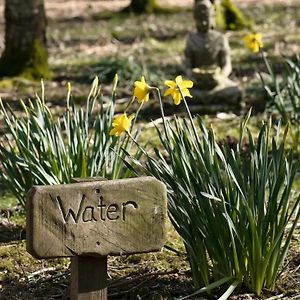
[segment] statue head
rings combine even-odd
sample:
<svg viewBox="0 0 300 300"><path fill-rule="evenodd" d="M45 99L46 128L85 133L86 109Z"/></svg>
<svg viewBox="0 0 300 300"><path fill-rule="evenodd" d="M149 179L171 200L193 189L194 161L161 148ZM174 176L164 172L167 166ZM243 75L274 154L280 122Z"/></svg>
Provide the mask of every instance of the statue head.
<svg viewBox="0 0 300 300"><path fill-rule="evenodd" d="M195 2L194 15L194 16L196 23L197 30L200 32L206 33L207 32L211 29L215 28L215 14L213 5L211 1L209 0L198 0Z"/></svg>

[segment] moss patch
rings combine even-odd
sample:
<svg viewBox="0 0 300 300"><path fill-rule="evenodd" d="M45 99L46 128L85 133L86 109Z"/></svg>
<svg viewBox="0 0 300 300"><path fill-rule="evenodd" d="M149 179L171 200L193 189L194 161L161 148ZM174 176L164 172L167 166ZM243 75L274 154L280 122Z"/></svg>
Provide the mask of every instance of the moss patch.
<svg viewBox="0 0 300 300"><path fill-rule="evenodd" d="M245 16L232 1L233 0L222 0L221 3L216 5L216 21L217 27L223 30L240 30L246 28L251 28L252 26L252 21Z"/></svg>
<svg viewBox="0 0 300 300"><path fill-rule="evenodd" d="M51 79L51 73L49 69L48 62L48 56L47 51L45 47L39 40L35 40L32 45L23 51L16 52L15 49L11 49L7 46L0 60L0 77L14 77L18 76L32 80L39 80L42 78L47 79Z"/></svg>

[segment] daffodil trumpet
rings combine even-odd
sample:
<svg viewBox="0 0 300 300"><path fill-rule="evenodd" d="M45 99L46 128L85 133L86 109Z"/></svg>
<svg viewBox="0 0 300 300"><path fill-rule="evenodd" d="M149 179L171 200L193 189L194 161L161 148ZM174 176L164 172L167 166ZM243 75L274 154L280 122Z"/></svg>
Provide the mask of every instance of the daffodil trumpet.
<svg viewBox="0 0 300 300"><path fill-rule="evenodd" d="M254 53L258 53L263 47L264 45L262 39L262 34L258 33L251 33L244 37L244 39L245 45Z"/></svg>
<svg viewBox="0 0 300 300"><path fill-rule="evenodd" d="M149 95L151 88L147 83L144 76L142 76L140 81L135 81L134 84L134 96L137 100L140 103L144 102L148 102L149 98Z"/></svg>
<svg viewBox="0 0 300 300"><path fill-rule="evenodd" d="M166 96L170 95L171 96L173 100L175 105L179 105L184 96L185 97L189 97L193 98L189 91L190 90L188 89L193 87L193 82L190 80L183 80L181 75L180 75L175 78L175 81L169 80L165 80L165 85L169 88L165 91L164 96Z"/></svg>
<svg viewBox="0 0 300 300"><path fill-rule="evenodd" d="M192 122L192 126L194 131L195 131L193 120L188 107L185 97L189 97L192 98L192 96L190 93L189 88L193 88L193 82L190 80L183 80L182 76L180 75L175 78L175 81L171 80L165 80L165 85L169 88L165 91L164 96L171 96L173 100L175 105L179 105L181 102L183 100L191 122ZM164 119L163 110L162 108L162 110L162 115Z"/></svg>
<svg viewBox="0 0 300 300"><path fill-rule="evenodd" d="M128 133L131 126L131 122L135 117L136 116L132 115L128 117L126 113L123 113L122 115L115 117L115 118L112 123L112 127L113 127L110 132L109 135L112 135L118 137L123 133L125 132Z"/></svg>

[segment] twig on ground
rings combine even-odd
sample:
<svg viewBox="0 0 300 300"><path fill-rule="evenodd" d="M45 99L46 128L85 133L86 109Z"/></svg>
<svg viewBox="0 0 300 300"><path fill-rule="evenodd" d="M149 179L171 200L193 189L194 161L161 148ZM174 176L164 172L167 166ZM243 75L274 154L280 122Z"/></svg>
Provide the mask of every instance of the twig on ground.
<svg viewBox="0 0 300 300"><path fill-rule="evenodd" d="M49 268L44 268L40 270L36 271L32 273L27 276L28 278L32 278L43 273L45 273L51 271L55 271L58 269L54 267L47 267Z"/></svg>
<svg viewBox="0 0 300 300"><path fill-rule="evenodd" d="M278 294L280 295L273 296L269 298L265 299L268 300L273 300L282 299L284 296L284 294Z"/></svg>
<svg viewBox="0 0 300 300"><path fill-rule="evenodd" d="M164 245L164 248L177 254L181 256L185 256L187 255L183 252L177 250L170 246L166 245Z"/></svg>

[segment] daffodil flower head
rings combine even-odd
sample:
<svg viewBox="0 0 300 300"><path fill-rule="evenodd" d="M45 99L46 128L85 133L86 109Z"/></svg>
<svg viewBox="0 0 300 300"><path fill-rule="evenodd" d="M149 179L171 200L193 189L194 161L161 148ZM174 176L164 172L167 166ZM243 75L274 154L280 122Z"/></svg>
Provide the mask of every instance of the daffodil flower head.
<svg viewBox="0 0 300 300"><path fill-rule="evenodd" d="M113 120L112 125L113 128L110 130L109 135L113 135L117 137L119 137L122 133L127 132L129 132L129 130L131 126L131 122L134 118L136 116L132 115L128 117L126 113L123 113L123 114L117 117Z"/></svg>
<svg viewBox="0 0 300 300"><path fill-rule="evenodd" d="M259 52L261 48L263 48L264 44L263 46L262 35L259 33L251 33L244 37L244 39L245 45L254 53L255 53Z"/></svg>
<svg viewBox="0 0 300 300"><path fill-rule="evenodd" d="M134 86L134 95L137 99L139 103L146 102L149 100L149 96L150 88L148 84L146 82L144 76L142 76L141 79L141 81L135 81Z"/></svg>
<svg viewBox="0 0 300 300"><path fill-rule="evenodd" d="M188 89L193 87L193 82L190 80L184 80L183 81L182 76L177 76L174 81L170 80L166 80L165 83L166 86L169 87L165 92L164 95L165 96L171 95L173 99L175 105L179 105L181 103L182 97L192 97L189 90Z"/></svg>

